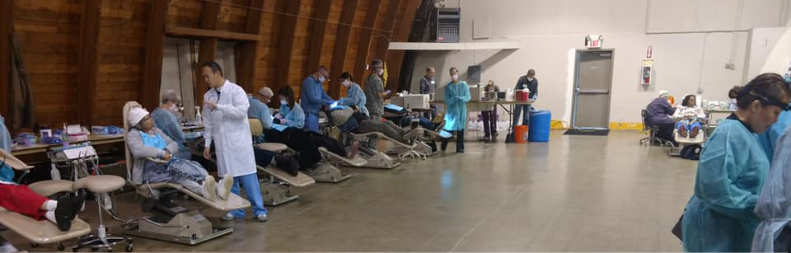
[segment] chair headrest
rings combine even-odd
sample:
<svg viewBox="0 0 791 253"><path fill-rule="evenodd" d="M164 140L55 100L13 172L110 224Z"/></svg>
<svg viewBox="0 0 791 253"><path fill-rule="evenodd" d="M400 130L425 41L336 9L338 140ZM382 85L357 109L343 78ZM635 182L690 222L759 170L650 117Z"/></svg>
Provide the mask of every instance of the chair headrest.
<svg viewBox="0 0 791 253"><path fill-rule="evenodd" d="M256 118L249 118L249 123L252 136L259 136L263 134L263 124L262 124L261 120L260 120Z"/></svg>

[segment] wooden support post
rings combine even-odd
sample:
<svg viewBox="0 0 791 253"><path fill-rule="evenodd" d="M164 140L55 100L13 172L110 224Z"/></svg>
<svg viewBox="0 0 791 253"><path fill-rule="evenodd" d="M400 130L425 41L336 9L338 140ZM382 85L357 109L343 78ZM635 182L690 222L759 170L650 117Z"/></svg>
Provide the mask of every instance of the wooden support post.
<svg viewBox="0 0 791 253"><path fill-rule="evenodd" d="M361 85L365 79L364 75L368 61L368 53L372 40L373 32L372 28L374 27L378 15L378 11L381 4L381 0L371 0L368 11L366 14L363 25L365 28L361 29L361 34L359 42L359 46L356 53L354 75L361 79Z"/></svg>
<svg viewBox="0 0 791 253"><path fill-rule="evenodd" d="M258 53L258 41L245 41L237 44L235 49L236 61L236 79L238 84L249 93L256 93L255 73L256 69L255 65ZM260 38L260 30L262 18L262 10L264 6L264 0L251 0L245 32Z"/></svg>
<svg viewBox="0 0 791 253"><path fill-rule="evenodd" d="M0 115L9 116L9 111L10 101L9 97L10 89L11 51L10 40L11 28L13 20L12 12L13 6L13 1L0 1Z"/></svg>
<svg viewBox="0 0 791 253"><path fill-rule="evenodd" d="M327 22L332 2L331 0L319 0L314 7L314 23L310 35L310 46L308 50L308 56L307 61L305 61L306 66L304 67L306 73L302 74L306 76L312 73L314 69L320 65L320 60L327 26ZM331 73L332 77L327 78L332 79L337 76L341 73Z"/></svg>
<svg viewBox="0 0 791 253"><path fill-rule="evenodd" d="M353 22L359 0L345 0L341 14L341 15L333 51L331 70L330 72L337 76L339 72L342 73L345 63L348 44ZM341 80L338 78L330 78L329 91L329 95L334 98L338 98L340 95ZM357 80L363 80L361 76L356 76ZM362 83L362 81L357 82Z"/></svg>
<svg viewBox="0 0 791 253"><path fill-rule="evenodd" d="M217 26L219 11L220 13L221 3L210 1L203 2L203 7L201 23L201 28L211 30L215 30ZM215 59L218 40L217 38L204 38L200 40L198 62L199 66L207 61L214 61ZM203 96L209 88L209 84L206 83L202 75L202 68L198 67L196 70L196 76L195 80L196 82L194 95L195 97L196 105L202 105L203 100Z"/></svg>
<svg viewBox="0 0 791 253"><path fill-rule="evenodd" d="M280 29L278 45L278 51L276 59L278 63L276 68L275 77L276 83L272 85L275 92L280 88L285 87L289 76L291 61L291 52L293 48L293 44L296 33L295 29L302 0L287 0L285 14L283 17ZM329 0L320 0L324 2Z"/></svg>
<svg viewBox="0 0 791 253"><path fill-rule="evenodd" d="M144 75L142 92L139 93L139 100L142 106L151 110L158 106L161 83L162 66L164 50L165 32L165 25L169 4L169 0L157 0L151 2L148 19L146 34L144 71Z"/></svg>
<svg viewBox="0 0 791 253"><path fill-rule="evenodd" d="M85 0L82 13L80 27L80 39L78 59L79 63L78 80L77 105L79 123L85 126L91 127L94 109L98 71L98 37L100 26L100 20L101 0Z"/></svg>

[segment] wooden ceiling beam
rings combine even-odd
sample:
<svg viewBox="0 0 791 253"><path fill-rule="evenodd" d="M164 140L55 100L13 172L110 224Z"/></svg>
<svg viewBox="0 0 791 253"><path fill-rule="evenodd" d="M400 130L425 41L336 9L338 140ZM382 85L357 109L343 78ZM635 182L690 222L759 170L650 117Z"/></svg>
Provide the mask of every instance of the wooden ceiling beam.
<svg viewBox="0 0 791 253"><path fill-rule="evenodd" d="M201 16L201 28L208 30L216 30L218 21L219 14L221 7L221 3L228 0L221 0L220 3L211 1L207 1L203 2L203 8ZM218 42L218 38L204 38L200 40L199 46L198 65L208 61L214 61L216 57L216 50ZM205 82L201 72L202 68L196 68L195 87L195 93L194 91L196 105L202 105L203 100L203 96L209 88L209 84Z"/></svg>
<svg viewBox="0 0 791 253"><path fill-rule="evenodd" d="M80 27L80 40L78 58L79 66L78 77L77 110L79 123L85 126L91 126L94 109L98 72L98 37L100 28L101 0L85 0L83 3L83 12L81 16Z"/></svg>
<svg viewBox="0 0 791 253"><path fill-rule="evenodd" d="M255 75L256 69L255 65L258 53L258 41L261 37L260 32L264 4L264 0L251 0L248 11L248 18L245 25L245 33L249 35L255 36L256 40L252 41L245 41L238 43L235 48L236 62L236 79L238 84L249 93L256 93L255 89L257 86L255 83Z"/></svg>
<svg viewBox="0 0 791 253"><path fill-rule="evenodd" d="M139 94L139 100L142 106L151 110L158 106L161 83L164 51L165 31L165 26L167 14L169 6L169 0L159 0L155 1L151 1L147 24L145 48L144 77L142 90Z"/></svg>
<svg viewBox="0 0 791 253"><path fill-rule="evenodd" d="M280 25L278 45L276 60L278 62L275 73L275 84L271 85L276 93L279 88L286 87L290 71L291 63L291 53L293 48L293 44L296 34L295 30L297 21L297 16L300 10L302 0L288 0L286 3L285 14ZM319 0L323 2L328 0Z"/></svg>
<svg viewBox="0 0 791 253"><path fill-rule="evenodd" d="M203 39L209 38L214 39L234 40L239 41L257 41L261 38L256 34L234 32L218 30L196 28L180 27L168 26L165 34L178 37L180 36L187 37L197 37Z"/></svg>
<svg viewBox="0 0 791 253"><path fill-rule="evenodd" d="M335 74L344 72L344 67L351 30L358 4L360 0L345 0L343 5L339 24L334 46L332 58L331 73ZM338 78L330 78L329 89L329 95L334 98L340 97L341 80ZM357 76L357 80L363 80L361 76ZM362 81L357 82L362 83Z"/></svg>
<svg viewBox="0 0 791 253"><path fill-rule="evenodd" d="M377 49L373 57L379 58L387 63L388 62L387 55L387 51L394 32L395 21L398 16L400 9L404 5L400 4L404 1L391 0L388 6L388 10L387 15L383 21L381 29L386 31L376 38L378 45ZM390 80L385 80L384 87L387 87ZM393 67L388 64L388 70ZM390 75L388 74L388 79L392 79Z"/></svg>
<svg viewBox="0 0 791 253"><path fill-rule="evenodd" d="M314 69L320 65L320 60L323 46L325 42L324 40L326 31L328 25L327 22L332 4L332 0L319 0L314 7L313 20L314 23L310 35L310 45L308 51L308 56L307 61L305 61L306 66L304 67L305 71L304 75L306 76L312 73ZM340 75L337 73L330 73L334 76Z"/></svg>
<svg viewBox="0 0 791 253"><path fill-rule="evenodd" d="M371 0L368 11L367 11L363 25L364 28L361 29L361 34L354 64L355 67L354 72L354 76L358 77L361 80L365 80L364 74L368 63L368 55L371 43L372 43L373 31L378 15L379 8L381 4L382 0ZM390 0L394 2L399 0Z"/></svg>

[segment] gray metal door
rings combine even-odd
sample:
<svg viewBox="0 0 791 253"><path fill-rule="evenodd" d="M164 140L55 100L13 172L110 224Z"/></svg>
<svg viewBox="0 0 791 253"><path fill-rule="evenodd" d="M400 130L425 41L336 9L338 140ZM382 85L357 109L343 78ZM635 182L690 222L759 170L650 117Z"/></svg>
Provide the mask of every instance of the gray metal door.
<svg viewBox="0 0 791 253"><path fill-rule="evenodd" d="M577 52L577 59L575 79L574 101L572 119L572 128L591 129L609 129L610 102L614 52L611 50L581 50Z"/></svg>

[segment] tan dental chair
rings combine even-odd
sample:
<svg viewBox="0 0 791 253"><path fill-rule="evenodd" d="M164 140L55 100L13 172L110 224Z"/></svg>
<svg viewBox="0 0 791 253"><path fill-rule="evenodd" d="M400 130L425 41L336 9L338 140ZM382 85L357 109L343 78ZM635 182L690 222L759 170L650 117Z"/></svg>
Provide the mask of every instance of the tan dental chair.
<svg viewBox="0 0 791 253"><path fill-rule="evenodd" d="M268 181L261 182L262 196L266 205L275 206L280 205L298 199L299 196L290 192L290 187L304 187L315 184L315 179L299 171L295 177L278 168L270 164L270 166L263 167L257 165L257 169L262 173L269 176ZM289 152L288 146L280 143L261 143L256 145L257 148L275 153L280 153ZM251 118L249 120L252 137L261 136L263 133L263 124L259 119Z"/></svg>
<svg viewBox="0 0 791 253"><path fill-rule="evenodd" d="M170 183L137 183L132 180L132 171L135 161L127 145L125 152L126 156L127 178L128 183L134 185L138 194L144 197L158 201L150 210L156 214L147 218L139 219L137 226L128 227L123 233L135 236L190 245L198 244L233 232L233 228L217 228L197 210L188 210L183 207L175 205L168 196L172 194L179 193L186 195L214 209L226 212L250 207L250 202L235 194L230 194L228 199L217 198L213 201L193 192L178 184ZM132 108L141 106L136 102L131 101L126 103L123 110L124 122L124 133L128 134L131 127L128 123L128 113ZM164 161L152 159L148 161L164 163Z"/></svg>

